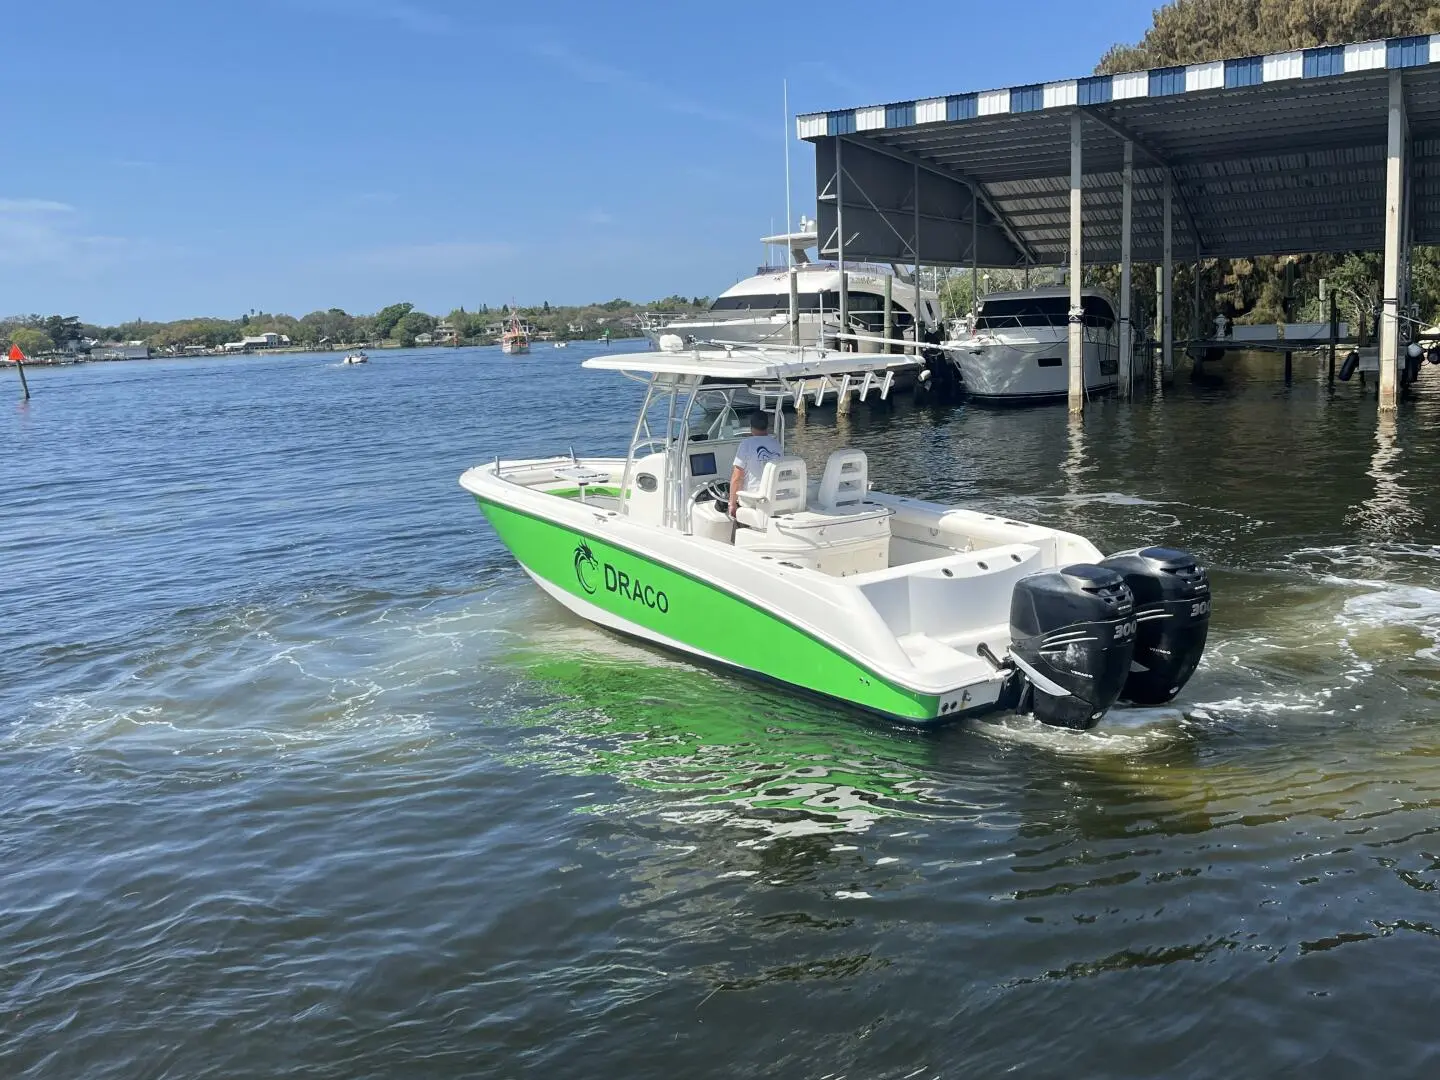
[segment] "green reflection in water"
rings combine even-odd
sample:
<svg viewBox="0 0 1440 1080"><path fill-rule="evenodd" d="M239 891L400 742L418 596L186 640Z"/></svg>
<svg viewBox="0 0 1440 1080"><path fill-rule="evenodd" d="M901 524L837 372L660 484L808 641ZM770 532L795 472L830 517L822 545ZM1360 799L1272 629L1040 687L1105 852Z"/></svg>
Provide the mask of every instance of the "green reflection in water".
<svg viewBox="0 0 1440 1080"><path fill-rule="evenodd" d="M527 710L521 717L538 728L521 753L526 762L561 772L609 775L646 792L675 797L666 816L693 821L727 821L761 828L770 837L837 831L861 831L883 816L924 814L927 804L954 806L953 799L940 799L926 770L933 760L935 737L877 726L854 714L669 659L587 629L540 627L497 660L558 699Z"/></svg>

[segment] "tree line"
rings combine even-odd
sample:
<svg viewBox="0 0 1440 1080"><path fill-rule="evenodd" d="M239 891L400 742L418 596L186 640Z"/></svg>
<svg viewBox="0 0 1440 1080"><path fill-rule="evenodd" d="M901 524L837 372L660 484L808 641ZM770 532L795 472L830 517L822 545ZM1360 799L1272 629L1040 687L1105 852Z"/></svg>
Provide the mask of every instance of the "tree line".
<svg viewBox="0 0 1440 1080"><path fill-rule="evenodd" d="M482 306L473 311L460 307L443 316L428 314L408 302L393 303L372 314L352 315L337 307L300 316L251 310L236 318L202 317L163 322L137 320L108 326L83 322L78 316L32 314L0 319L0 345L18 344L30 356L74 350L85 342L141 342L156 350L192 348L219 349L226 343L273 332L289 338L293 346L316 349L354 345L396 344L410 347L436 334L442 323L454 332L458 344L490 344L494 339L493 329L514 315L528 325L561 340L626 336L638 332L638 318L647 310L693 313L707 308L709 298L672 296L646 305L619 298L602 303L576 306L543 304L534 307Z"/></svg>

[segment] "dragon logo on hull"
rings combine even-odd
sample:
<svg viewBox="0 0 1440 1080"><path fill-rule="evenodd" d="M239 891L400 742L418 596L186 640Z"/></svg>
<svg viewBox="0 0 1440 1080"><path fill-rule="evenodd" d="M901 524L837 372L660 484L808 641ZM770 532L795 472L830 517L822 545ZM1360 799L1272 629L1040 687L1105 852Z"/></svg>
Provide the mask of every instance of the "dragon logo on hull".
<svg viewBox="0 0 1440 1080"><path fill-rule="evenodd" d="M607 562L602 564L597 558L586 540L582 539L575 548L573 564L578 584L587 595L594 596L602 583L607 593L614 594L631 603L665 614L669 613L669 598L663 589L645 583L638 577Z"/></svg>
<svg viewBox="0 0 1440 1080"><path fill-rule="evenodd" d="M596 585L586 576L600 571L600 565L586 541L582 540L577 546L574 555L574 569L578 582L583 590L590 595L594 595L596 591Z"/></svg>

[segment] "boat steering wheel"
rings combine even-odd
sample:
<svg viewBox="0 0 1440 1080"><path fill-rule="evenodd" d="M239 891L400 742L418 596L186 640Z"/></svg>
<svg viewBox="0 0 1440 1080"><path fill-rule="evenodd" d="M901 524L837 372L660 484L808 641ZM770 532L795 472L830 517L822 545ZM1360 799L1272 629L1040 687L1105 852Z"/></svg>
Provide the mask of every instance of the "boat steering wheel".
<svg viewBox="0 0 1440 1080"><path fill-rule="evenodd" d="M728 504L730 485L728 480L718 480L710 483L696 492L694 500L697 504L709 500Z"/></svg>

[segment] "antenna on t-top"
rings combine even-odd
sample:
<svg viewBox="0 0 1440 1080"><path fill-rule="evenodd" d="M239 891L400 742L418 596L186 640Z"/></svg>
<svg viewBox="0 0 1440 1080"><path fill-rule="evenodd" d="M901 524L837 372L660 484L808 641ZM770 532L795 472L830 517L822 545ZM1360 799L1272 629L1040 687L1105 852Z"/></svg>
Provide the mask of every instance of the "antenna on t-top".
<svg viewBox="0 0 1440 1080"><path fill-rule="evenodd" d="M783 121L785 164L785 232L789 233L793 227L791 216L790 120L788 102L788 79L783 79L782 84ZM787 258L787 267L794 267L794 254L792 244L787 240L786 244Z"/></svg>

